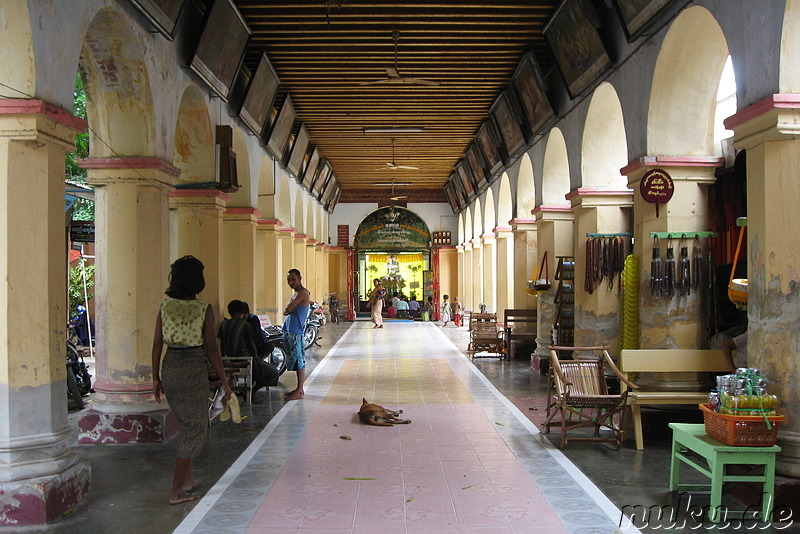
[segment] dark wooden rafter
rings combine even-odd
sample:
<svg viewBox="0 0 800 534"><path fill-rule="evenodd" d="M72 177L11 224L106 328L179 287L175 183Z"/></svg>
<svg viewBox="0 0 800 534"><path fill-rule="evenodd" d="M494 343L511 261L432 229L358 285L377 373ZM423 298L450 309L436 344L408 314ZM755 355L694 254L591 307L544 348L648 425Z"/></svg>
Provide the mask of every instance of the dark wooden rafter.
<svg viewBox="0 0 800 534"><path fill-rule="evenodd" d="M253 69L262 50L266 52L282 80L281 92L290 92L299 120L303 121L314 144L331 163L343 192L339 202L358 201L390 195L372 184L394 180L415 184L402 194L427 201L446 202L443 187L457 162L461 159L493 103L508 82L524 52L533 51L545 70L553 64L541 30L560 0L504 2L407 2L356 0L334 0L311 2L277 2L266 0L234 0L253 32L245 63ZM397 67L402 76L435 81L437 86L394 84L360 85L387 77L386 67L395 67L395 45L392 32L399 32L397 47ZM422 126L425 132L364 134L363 128L387 126ZM418 167L418 170L376 170L391 160L392 138L396 138L395 159L398 164Z"/></svg>

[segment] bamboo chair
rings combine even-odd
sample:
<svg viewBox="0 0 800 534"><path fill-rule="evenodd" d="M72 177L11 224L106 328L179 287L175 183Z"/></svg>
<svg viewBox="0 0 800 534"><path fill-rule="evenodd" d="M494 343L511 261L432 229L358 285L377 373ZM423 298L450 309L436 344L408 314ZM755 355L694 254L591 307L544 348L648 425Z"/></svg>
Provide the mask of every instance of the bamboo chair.
<svg viewBox="0 0 800 534"><path fill-rule="evenodd" d="M504 356L502 332L498 329L496 314L472 314L470 322L470 340L467 351L473 359L477 357L492 357L503 358ZM489 356L477 356L481 353L489 353Z"/></svg>
<svg viewBox="0 0 800 534"><path fill-rule="evenodd" d="M594 434L590 437L571 437L571 441L604 441L616 443L615 449L619 449L623 438L624 421L628 390L615 395L609 395L605 373L606 367L631 390L639 387L623 376L610 357L605 346L589 347L570 347L550 346L551 357L550 364L550 379L548 383L548 403L543 433L549 433L551 427L560 425L561 431L560 449L565 448L568 442L567 433L572 430L585 427L594 427ZM558 351L587 352L597 354L593 359L563 360L558 359ZM612 430L612 436L604 437L600 435L601 428ZM614 416L619 414L619 424L614 424ZM560 420L553 420L560 413Z"/></svg>

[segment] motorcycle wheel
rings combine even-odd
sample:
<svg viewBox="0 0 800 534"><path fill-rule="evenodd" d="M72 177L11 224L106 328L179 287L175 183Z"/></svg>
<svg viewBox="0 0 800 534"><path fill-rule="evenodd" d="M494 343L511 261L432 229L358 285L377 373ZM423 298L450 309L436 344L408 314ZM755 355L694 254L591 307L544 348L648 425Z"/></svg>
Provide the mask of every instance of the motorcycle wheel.
<svg viewBox="0 0 800 534"><path fill-rule="evenodd" d="M266 356L265 361L273 365L277 370L279 376L283 374L286 370L286 353L283 347L279 344L275 344L271 352Z"/></svg>
<svg viewBox="0 0 800 534"><path fill-rule="evenodd" d="M75 375L71 366L67 366L67 381L68 399L71 398L74 404L77 409L83 409L84 405L81 394Z"/></svg>
<svg viewBox="0 0 800 534"><path fill-rule="evenodd" d="M85 363L81 362L79 363L80 370L76 377L77 382L82 395L84 396L88 395L93 392L91 382L91 374L89 373Z"/></svg>
<svg viewBox="0 0 800 534"><path fill-rule="evenodd" d="M316 341L318 337L318 330L317 326L310 324L306 324L304 330L303 337L303 341L305 350L308 350Z"/></svg>

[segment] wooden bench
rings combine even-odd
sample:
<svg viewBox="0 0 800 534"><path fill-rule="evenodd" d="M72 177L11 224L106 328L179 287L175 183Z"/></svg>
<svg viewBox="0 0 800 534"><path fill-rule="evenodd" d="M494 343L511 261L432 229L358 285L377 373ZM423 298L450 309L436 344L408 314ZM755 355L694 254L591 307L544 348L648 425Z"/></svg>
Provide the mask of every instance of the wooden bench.
<svg viewBox="0 0 800 534"><path fill-rule="evenodd" d="M507 358L511 358L511 345L513 341L530 341L535 343L537 335L536 331L537 319L537 309L506 309L504 312L504 345L505 353Z"/></svg>
<svg viewBox="0 0 800 534"><path fill-rule="evenodd" d="M232 391L235 393L239 392L243 394L247 403L252 405L252 389L254 384L252 374L252 357L222 357L223 367ZM221 385L221 381L209 363L209 384L213 392Z"/></svg>
<svg viewBox="0 0 800 534"><path fill-rule="evenodd" d="M477 357L491 357L504 358L502 336L498 328L496 318L496 314L478 314L472 313L470 321L470 341L468 347L468 352L473 359ZM486 352L487 356L478 356Z"/></svg>
<svg viewBox="0 0 800 534"><path fill-rule="evenodd" d="M731 360L726 357L722 350L678 349L625 349L620 352L619 368L627 379L630 373L651 372L669 373L686 372L730 372L734 371ZM639 389L629 392L628 403L632 410L636 450L643 450L643 438L640 405L668 405L679 404L696 405L708 400L708 391L651 391ZM626 388L624 382L620 387Z"/></svg>

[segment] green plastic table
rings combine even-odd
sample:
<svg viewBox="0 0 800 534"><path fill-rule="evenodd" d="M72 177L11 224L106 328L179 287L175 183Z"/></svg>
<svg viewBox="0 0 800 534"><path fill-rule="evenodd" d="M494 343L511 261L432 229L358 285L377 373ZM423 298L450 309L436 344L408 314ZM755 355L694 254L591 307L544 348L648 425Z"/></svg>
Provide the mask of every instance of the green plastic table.
<svg viewBox="0 0 800 534"><path fill-rule="evenodd" d="M670 469L670 491L711 490L711 497L708 515L711 522L719 522L721 517L721 501L723 484L727 482L762 482L763 486L760 520L770 522L774 500L775 459L777 453L782 449L778 446L762 447L745 447L731 446L705 434L705 424L669 423L669 427L673 430L672 449ZM710 478L711 484L683 484L679 483L680 473L680 466L683 462ZM740 465L763 466L763 475L726 475L726 465ZM707 467L699 463L693 458L687 455L687 451L691 451L706 460Z"/></svg>

